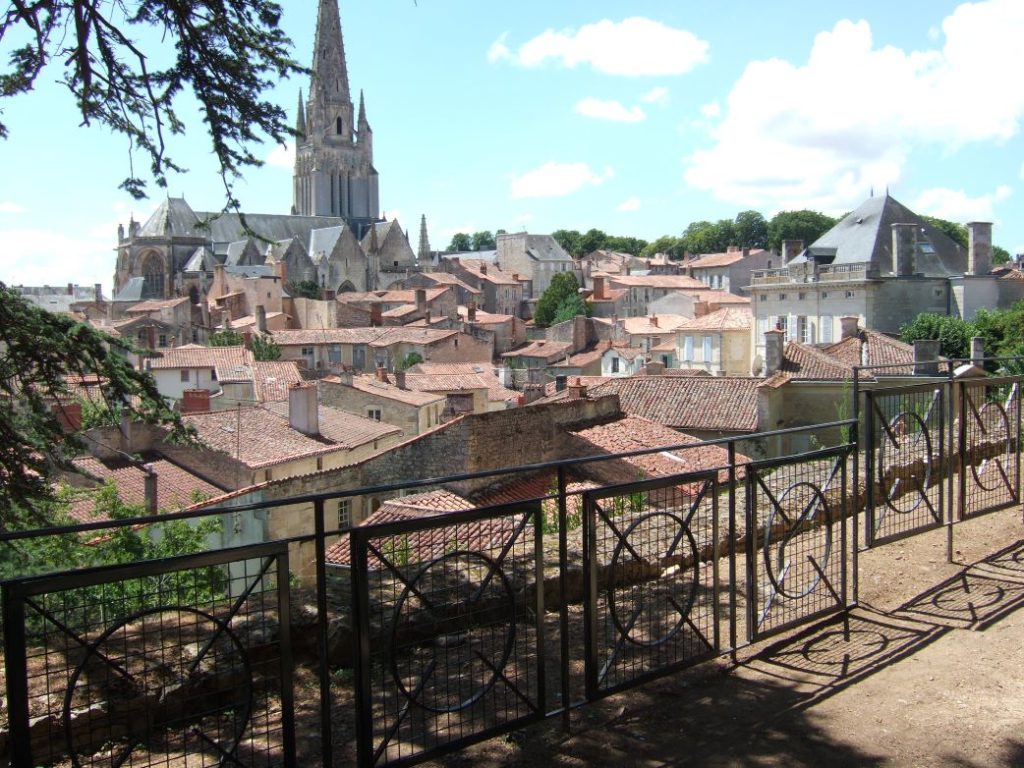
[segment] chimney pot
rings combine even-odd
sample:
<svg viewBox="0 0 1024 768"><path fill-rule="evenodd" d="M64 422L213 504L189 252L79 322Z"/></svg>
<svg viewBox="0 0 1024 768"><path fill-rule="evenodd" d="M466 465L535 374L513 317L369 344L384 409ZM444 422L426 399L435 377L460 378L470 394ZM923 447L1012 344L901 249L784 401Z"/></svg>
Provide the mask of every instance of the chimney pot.
<svg viewBox="0 0 1024 768"><path fill-rule="evenodd" d="M785 336L783 331L777 329L765 331L765 376L772 376L781 368L783 356Z"/></svg>
<svg viewBox="0 0 1024 768"><path fill-rule="evenodd" d="M144 474L144 485L145 505L147 514L154 517L158 511L158 476L151 464L147 464L142 467Z"/></svg>
<svg viewBox="0 0 1024 768"><path fill-rule="evenodd" d="M968 274L975 275L987 275L991 271L992 263L992 224L985 222L969 222L966 226L968 230Z"/></svg>
<svg viewBox="0 0 1024 768"><path fill-rule="evenodd" d="M292 428L308 436L317 436L319 432L317 387L315 383L294 383L289 388L289 423Z"/></svg>
<svg viewBox="0 0 1024 768"><path fill-rule="evenodd" d="M859 316L846 316L840 318L841 332L841 339L846 339L858 335Z"/></svg>
<svg viewBox="0 0 1024 768"><path fill-rule="evenodd" d="M915 368L914 373L921 376L937 376L939 372L938 367L938 361L941 345L940 340L934 340L918 339L913 342L913 348Z"/></svg>

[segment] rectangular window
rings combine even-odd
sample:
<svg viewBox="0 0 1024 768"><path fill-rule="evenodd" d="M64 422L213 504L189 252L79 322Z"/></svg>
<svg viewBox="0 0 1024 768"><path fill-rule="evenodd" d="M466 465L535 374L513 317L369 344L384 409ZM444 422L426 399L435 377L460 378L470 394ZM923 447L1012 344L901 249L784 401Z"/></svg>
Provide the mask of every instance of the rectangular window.
<svg viewBox="0 0 1024 768"><path fill-rule="evenodd" d="M688 362L693 360L694 337L689 335L684 338L684 346L683 359Z"/></svg>
<svg viewBox="0 0 1024 768"><path fill-rule="evenodd" d="M782 331L785 335L786 334L785 338L788 338L788 317L785 315L780 315L776 317L775 329Z"/></svg>
<svg viewBox="0 0 1024 768"><path fill-rule="evenodd" d="M337 512L338 528L342 529L347 528L351 525L351 499L343 499L338 501L337 508Z"/></svg>
<svg viewBox="0 0 1024 768"><path fill-rule="evenodd" d="M833 343L833 316L829 315L823 315L820 320L821 336L821 341L824 343Z"/></svg>
<svg viewBox="0 0 1024 768"><path fill-rule="evenodd" d="M806 316L799 316L797 319L797 335L799 341L805 344L809 344L813 342L812 332L812 327Z"/></svg>
<svg viewBox="0 0 1024 768"><path fill-rule="evenodd" d="M382 414L380 408L367 408L367 418L372 419L377 421L381 421Z"/></svg>
<svg viewBox="0 0 1024 768"><path fill-rule="evenodd" d="M611 372L616 373L620 372L620 358L616 357L611 357Z"/></svg>
<svg viewBox="0 0 1024 768"><path fill-rule="evenodd" d="M803 292L799 292L797 295L797 299L800 300L804 300L806 296L807 295Z"/></svg>
<svg viewBox="0 0 1024 768"><path fill-rule="evenodd" d="M786 293L780 293L778 296L778 300L780 301L784 301L788 298Z"/></svg>
<svg viewBox="0 0 1024 768"><path fill-rule="evenodd" d="M712 358L712 336L706 335L702 337L702 358L704 362L710 362Z"/></svg>
<svg viewBox="0 0 1024 768"><path fill-rule="evenodd" d="M167 334L160 334L158 341L158 346L163 348L168 346L167 339Z"/></svg>
<svg viewBox="0 0 1024 768"><path fill-rule="evenodd" d="M190 371L187 369L182 369L180 372L180 381L187 384L190 380Z"/></svg>
<svg viewBox="0 0 1024 768"><path fill-rule="evenodd" d="M855 297L855 292L853 291L847 291L846 290L845 297L849 299Z"/></svg>
<svg viewBox="0 0 1024 768"><path fill-rule="evenodd" d="M827 291L821 293L821 299L824 300L829 298L829 294Z"/></svg>

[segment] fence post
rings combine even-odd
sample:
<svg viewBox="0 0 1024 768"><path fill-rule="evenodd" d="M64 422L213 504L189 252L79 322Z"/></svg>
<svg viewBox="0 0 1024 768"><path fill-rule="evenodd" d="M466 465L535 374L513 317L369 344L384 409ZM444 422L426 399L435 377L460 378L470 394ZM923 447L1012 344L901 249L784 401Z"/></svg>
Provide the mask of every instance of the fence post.
<svg viewBox="0 0 1024 768"><path fill-rule="evenodd" d="M331 768L333 761L332 724L332 703L330 687L331 681L328 659L328 639L329 623L327 606L325 522L324 499L318 498L314 502L316 574L317 584L318 637L320 700L321 749L324 768Z"/></svg>
<svg viewBox="0 0 1024 768"><path fill-rule="evenodd" d="M730 589L729 594L729 624L731 656L733 663L737 662L736 650L738 645L737 608L737 602L736 543L736 501L737 487L736 456L736 445L734 440L730 440L727 445L728 457L728 548Z"/></svg>
<svg viewBox="0 0 1024 768"><path fill-rule="evenodd" d="M7 696L8 724L10 739L11 766L30 766L35 765L32 759L29 725L29 704L27 674L24 600L21 595L14 596L12 585L4 585L2 595L3 604L2 608Z"/></svg>
<svg viewBox="0 0 1024 768"><path fill-rule="evenodd" d="M561 658L560 662L561 674L561 703L562 727L567 734L570 730L570 686L569 677L570 659L569 618L567 600L568 591L567 576L568 561L567 550L568 546L567 517L567 487L564 464L557 467L558 500L559 560L559 598L560 642Z"/></svg>
<svg viewBox="0 0 1024 768"><path fill-rule="evenodd" d="M849 441L853 446L852 467L853 483L852 501L853 505L852 516L853 539L852 552L852 598L854 607L859 604L859 531L862 515L866 520L866 504L863 511L860 502L860 481L861 477L860 464L861 437L860 433L859 368L855 366L853 374L851 415L854 422L850 425ZM865 493L869 485L865 474Z"/></svg>

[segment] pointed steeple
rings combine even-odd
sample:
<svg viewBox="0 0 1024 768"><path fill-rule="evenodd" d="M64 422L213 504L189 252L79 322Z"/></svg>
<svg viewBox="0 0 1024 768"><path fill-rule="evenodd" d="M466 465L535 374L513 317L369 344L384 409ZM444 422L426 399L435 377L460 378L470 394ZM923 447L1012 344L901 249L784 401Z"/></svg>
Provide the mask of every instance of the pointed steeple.
<svg viewBox="0 0 1024 768"><path fill-rule="evenodd" d="M300 88L298 99L297 116L295 129L300 139L306 137L306 128L305 113L302 90Z"/></svg>
<svg viewBox="0 0 1024 768"><path fill-rule="evenodd" d="M313 55L311 91L311 99L316 93L331 101L350 102L348 75L337 0L319 0L318 12Z"/></svg>
<svg viewBox="0 0 1024 768"><path fill-rule="evenodd" d="M430 247L427 232L427 227L425 215L421 215L421 222L419 244L417 257L421 264L425 263L430 261Z"/></svg>
<svg viewBox="0 0 1024 768"><path fill-rule="evenodd" d="M359 108L358 113L358 122L360 127L361 127L367 124L365 109L364 97L363 90L360 88Z"/></svg>

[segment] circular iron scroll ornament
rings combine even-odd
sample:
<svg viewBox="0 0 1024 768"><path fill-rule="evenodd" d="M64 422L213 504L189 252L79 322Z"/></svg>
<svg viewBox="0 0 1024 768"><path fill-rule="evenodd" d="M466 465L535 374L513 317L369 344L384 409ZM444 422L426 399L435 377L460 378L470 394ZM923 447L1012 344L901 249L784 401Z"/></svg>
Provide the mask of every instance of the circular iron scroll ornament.
<svg viewBox="0 0 1024 768"><path fill-rule="evenodd" d="M208 755L215 766L231 760L250 721L253 705L253 676L246 649L229 625L210 613L187 606L163 606L135 611L91 641L69 680L62 711L67 749L75 768L83 767L82 755L89 754L103 764L126 765L135 749L154 746L158 739L164 742L160 751L181 748L189 755L189 764L204 765ZM86 709L90 720L87 728L79 727L72 715L73 710ZM182 734L177 743L166 735L173 730ZM95 710L105 713L105 722L94 719ZM92 697L94 691L102 691L102 701ZM176 633L166 645L165 632ZM101 746L107 753L100 756L95 753ZM193 615L193 626L184 620ZM185 633L190 641L181 641Z"/></svg>
<svg viewBox="0 0 1024 768"><path fill-rule="evenodd" d="M985 431L986 436L999 435L1001 431L1004 436L1003 454L1009 456L1013 455L1009 417L1001 404L989 401L985 403L979 411L978 418L980 425ZM1004 482L1000 472L986 472L990 463L1001 465L999 457L985 458L980 464L970 463L972 476L976 484L985 491L997 491ZM994 478L990 484L986 484L985 477Z"/></svg>
<svg viewBox="0 0 1024 768"><path fill-rule="evenodd" d="M516 607L513 586L496 560L480 552L456 550L425 563L407 583L394 606L390 642L391 675L400 693L409 703L435 714L454 713L471 707L490 691L503 675L515 645L516 635Z"/></svg>
<svg viewBox="0 0 1024 768"><path fill-rule="evenodd" d="M657 511L638 518L619 536L609 567L607 599L612 622L622 637L636 646L657 647L673 639L683 628L696 600L699 581L699 560L696 542L690 528L678 515L664 511ZM662 538L656 535L661 529L651 523L657 518L666 518L665 529L672 533L670 551L661 552ZM677 531L681 533L689 551L679 554L671 551L679 537ZM653 583L642 570L657 562L659 578ZM619 602L627 597L633 605L625 620ZM653 637L644 637L640 634L662 626L663 631ZM625 581L626 595L617 595L620 581ZM647 556L653 545L658 546L657 554L652 557ZM645 597L649 591L655 591L655 599L648 601ZM624 562L627 553L641 558ZM658 596L657 591L667 589L668 593ZM661 565L667 561L672 561L668 568ZM691 577L687 586L686 574Z"/></svg>
<svg viewBox="0 0 1024 768"><path fill-rule="evenodd" d="M831 555L832 537L830 508L821 490L809 482L798 482L788 487L772 506L772 510L767 521L764 544L764 559L767 576L777 594L789 599L801 599L811 594L821 582L822 574L808 561L811 556L823 571L826 567ZM818 556L809 553L792 561L788 555L791 542L817 528L821 531ZM794 516L785 514L785 504L791 504L800 509L800 513ZM782 533L778 543L774 544L776 528ZM787 584L804 584L797 588L787 588ZM808 578L799 578L803 574L807 574Z"/></svg>
<svg viewBox="0 0 1024 768"><path fill-rule="evenodd" d="M885 506L899 514L908 514L917 510L925 500L924 494L931 485L933 470L932 459L932 443L929 428L921 416L912 412L900 412L889 423L889 431L897 437L897 446L893 448L888 434L883 433L879 447L878 470L879 486L884 489ZM894 477L891 473L894 466L899 471L906 467L914 468L919 456L923 464L923 476L918 484L918 475L911 471L909 492L897 495L897 485L902 479L898 473ZM887 459L887 450L892 450L896 453L894 459ZM924 446L923 456L915 449L923 442Z"/></svg>

